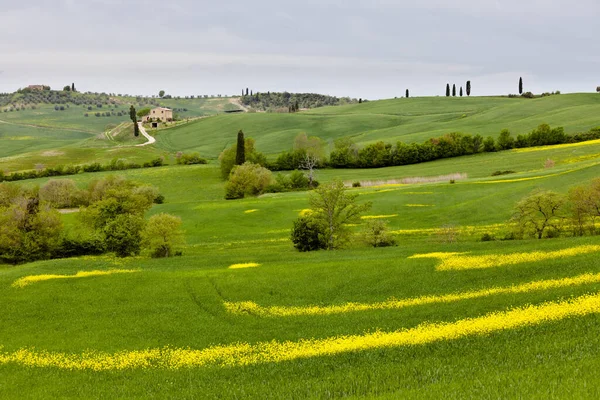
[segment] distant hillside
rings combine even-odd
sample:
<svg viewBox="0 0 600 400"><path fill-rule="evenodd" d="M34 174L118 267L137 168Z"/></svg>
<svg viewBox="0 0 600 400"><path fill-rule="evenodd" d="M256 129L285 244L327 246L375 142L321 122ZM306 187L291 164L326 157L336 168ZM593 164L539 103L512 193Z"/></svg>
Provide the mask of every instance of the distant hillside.
<svg viewBox="0 0 600 400"><path fill-rule="evenodd" d="M358 100L345 97L340 98L332 96L310 93L269 92L265 93L258 92L247 95L241 97L242 104L257 110L277 112L287 112L290 107L301 109L308 109L317 108L325 106L335 106L358 103Z"/></svg>
<svg viewBox="0 0 600 400"><path fill-rule="evenodd" d="M291 148L295 136L303 132L311 136L317 136L329 143L338 138L350 138L360 146L379 141L392 142L420 143L430 138L454 132L461 132L467 134L497 137L502 129L508 129L515 135L528 133L542 123L564 127L566 133L583 132L600 125L600 94L571 94L532 99L497 97L469 97L457 98L435 97L384 100L336 107L327 107L291 114L263 113L250 113L215 116L161 132L157 137L159 146L168 151L194 150L209 158L216 158L224 147L234 142L238 130L242 129L247 136L255 139L257 148L261 151L272 156Z"/></svg>

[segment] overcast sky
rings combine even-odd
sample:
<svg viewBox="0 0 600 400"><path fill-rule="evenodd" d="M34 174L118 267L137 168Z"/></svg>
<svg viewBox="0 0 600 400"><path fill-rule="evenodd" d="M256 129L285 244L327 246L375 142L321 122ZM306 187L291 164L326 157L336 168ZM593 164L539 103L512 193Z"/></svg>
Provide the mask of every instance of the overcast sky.
<svg viewBox="0 0 600 400"><path fill-rule="evenodd" d="M172 95L237 94L245 87L258 91L312 92L373 99L402 96L407 87L413 96L444 95L446 82L462 85L470 78L474 95L516 93L519 76L523 76L526 91L592 92L600 83L600 38L598 32L600 0L303 0L297 1L253 0L38 0L16 1L0 0L0 92L12 91L30 84L47 84L57 89L74 81L79 90L152 95L163 89Z"/></svg>

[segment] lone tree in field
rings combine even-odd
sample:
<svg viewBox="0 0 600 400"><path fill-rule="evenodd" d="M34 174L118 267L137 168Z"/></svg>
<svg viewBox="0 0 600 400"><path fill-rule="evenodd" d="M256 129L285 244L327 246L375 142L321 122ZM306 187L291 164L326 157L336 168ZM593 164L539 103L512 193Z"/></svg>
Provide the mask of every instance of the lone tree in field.
<svg viewBox="0 0 600 400"><path fill-rule="evenodd" d="M406 89L406 98L407 98L411 97L409 95L409 89Z"/></svg>
<svg viewBox="0 0 600 400"><path fill-rule="evenodd" d="M160 90L159 93L159 97L162 98L164 97L165 93L165 91L164 90Z"/></svg>
<svg viewBox="0 0 600 400"><path fill-rule="evenodd" d="M460 97L463 97L463 89L461 85L459 93Z"/></svg>
<svg viewBox="0 0 600 400"><path fill-rule="evenodd" d="M470 96L471 92L471 81L469 81L471 80L467 81L466 86L466 92L467 96Z"/></svg>
<svg viewBox="0 0 600 400"><path fill-rule="evenodd" d="M451 85L447 84L446 89L446 97L450 97L450 86Z"/></svg>
<svg viewBox="0 0 600 400"><path fill-rule="evenodd" d="M564 197L552 191L535 191L517 203L513 219L517 224L520 234L536 237L541 240L549 229L555 232L560 232L562 219L560 215L564 204Z"/></svg>
<svg viewBox="0 0 600 400"><path fill-rule="evenodd" d="M302 153L303 157L298 168L308 171L309 187L313 188L314 182L314 171L321 163L325 156L323 151L324 145L321 139L317 137L308 137L305 132L297 135L294 141L294 151L298 151Z"/></svg>
<svg viewBox="0 0 600 400"><path fill-rule="evenodd" d="M176 248L184 243L184 237L183 232L180 228L182 223L181 218L165 213L161 213L150 217L142 234L142 244L153 252L151 254L153 258L172 257Z"/></svg>
<svg viewBox="0 0 600 400"><path fill-rule="evenodd" d="M241 165L245 163L246 159L245 152L245 147L244 134L242 130L240 130L237 135L236 159L235 165Z"/></svg>
<svg viewBox="0 0 600 400"><path fill-rule="evenodd" d="M455 97L456 97L456 86L457 85L453 84L452 92L452 96Z"/></svg>
<svg viewBox="0 0 600 400"><path fill-rule="evenodd" d="M350 238L351 232L346 225L359 221L362 213L370 209L371 203L356 204L357 194L348 194L346 189L342 181L336 180L337 181L322 185L312 193L309 199L310 207L312 211L311 215L317 223L323 225L323 231L324 245L326 249L331 250L342 247Z"/></svg>
<svg viewBox="0 0 600 400"><path fill-rule="evenodd" d="M523 81L522 77L520 77L519 82L519 94L522 95L523 93Z"/></svg>
<svg viewBox="0 0 600 400"><path fill-rule="evenodd" d="M132 105L131 104L129 114L134 126L134 136L138 137L139 135L139 127L137 123L137 113L135 107Z"/></svg>

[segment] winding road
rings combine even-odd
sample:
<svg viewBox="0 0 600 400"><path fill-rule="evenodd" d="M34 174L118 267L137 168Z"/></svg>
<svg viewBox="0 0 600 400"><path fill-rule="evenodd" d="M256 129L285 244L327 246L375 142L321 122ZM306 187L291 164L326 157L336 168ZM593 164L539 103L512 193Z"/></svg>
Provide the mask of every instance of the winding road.
<svg viewBox="0 0 600 400"><path fill-rule="evenodd" d="M136 147L140 147L155 143L156 141L156 139L147 133L147 132L143 126L142 123L138 123L138 125L140 132L147 140L147 142L140 144L135 145Z"/></svg>

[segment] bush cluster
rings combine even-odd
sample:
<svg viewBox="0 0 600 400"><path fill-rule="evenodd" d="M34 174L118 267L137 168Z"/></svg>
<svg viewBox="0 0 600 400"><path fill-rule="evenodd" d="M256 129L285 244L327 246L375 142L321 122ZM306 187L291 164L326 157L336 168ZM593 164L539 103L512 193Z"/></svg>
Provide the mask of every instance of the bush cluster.
<svg viewBox="0 0 600 400"><path fill-rule="evenodd" d="M131 169L160 167L166 165L163 158L161 157L141 164L129 162L118 159L113 159L110 163L106 164L95 163L79 165L71 165L42 168L35 170L16 172L6 175L0 171L0 182L11 182L39 178L65 176L74 175L85 172L121 171Z"/></svg>
<svg viewBox="0 0 600 400"><path fill-rule="evenodd" d="M91 183L87 189L78 189L73 181L50 181L40 189L25 189L13 183L0 183L0 261L15 264L42 259L101 254L110 251L121 257L139 254L143 247L149 249L153 257L165 257L174 255L173 249L182 243L181 219L165 214L154 215L147 223L144 218L145 212L161 197L156 187L143 186L123 178L111 176ZM80 224L68 231L64 230L57 208L82 206L79 216Z"/></svg>
<svg viewBox="0 0 600 400"><path fill-rule="evenodd" d="M249 106L257 110L274 111L281 109L287 112L292 108L297 111L296 109L305 108L316 108L320 107L358 103L357 99L352 99L347 97L341 98L330 96L311 93L265 92L267 93L257 93L247 94L241 97L242 104Z"/></svg>
<svg viewBox="0 0 600 400"><path fill-rule="evenodd" d="M188 154L180 152L178 152L176 156L176 163L179 164L184 165L203 164L207 164L207 160L203 158L200 157L199 153L192 153Z"/></svg>

